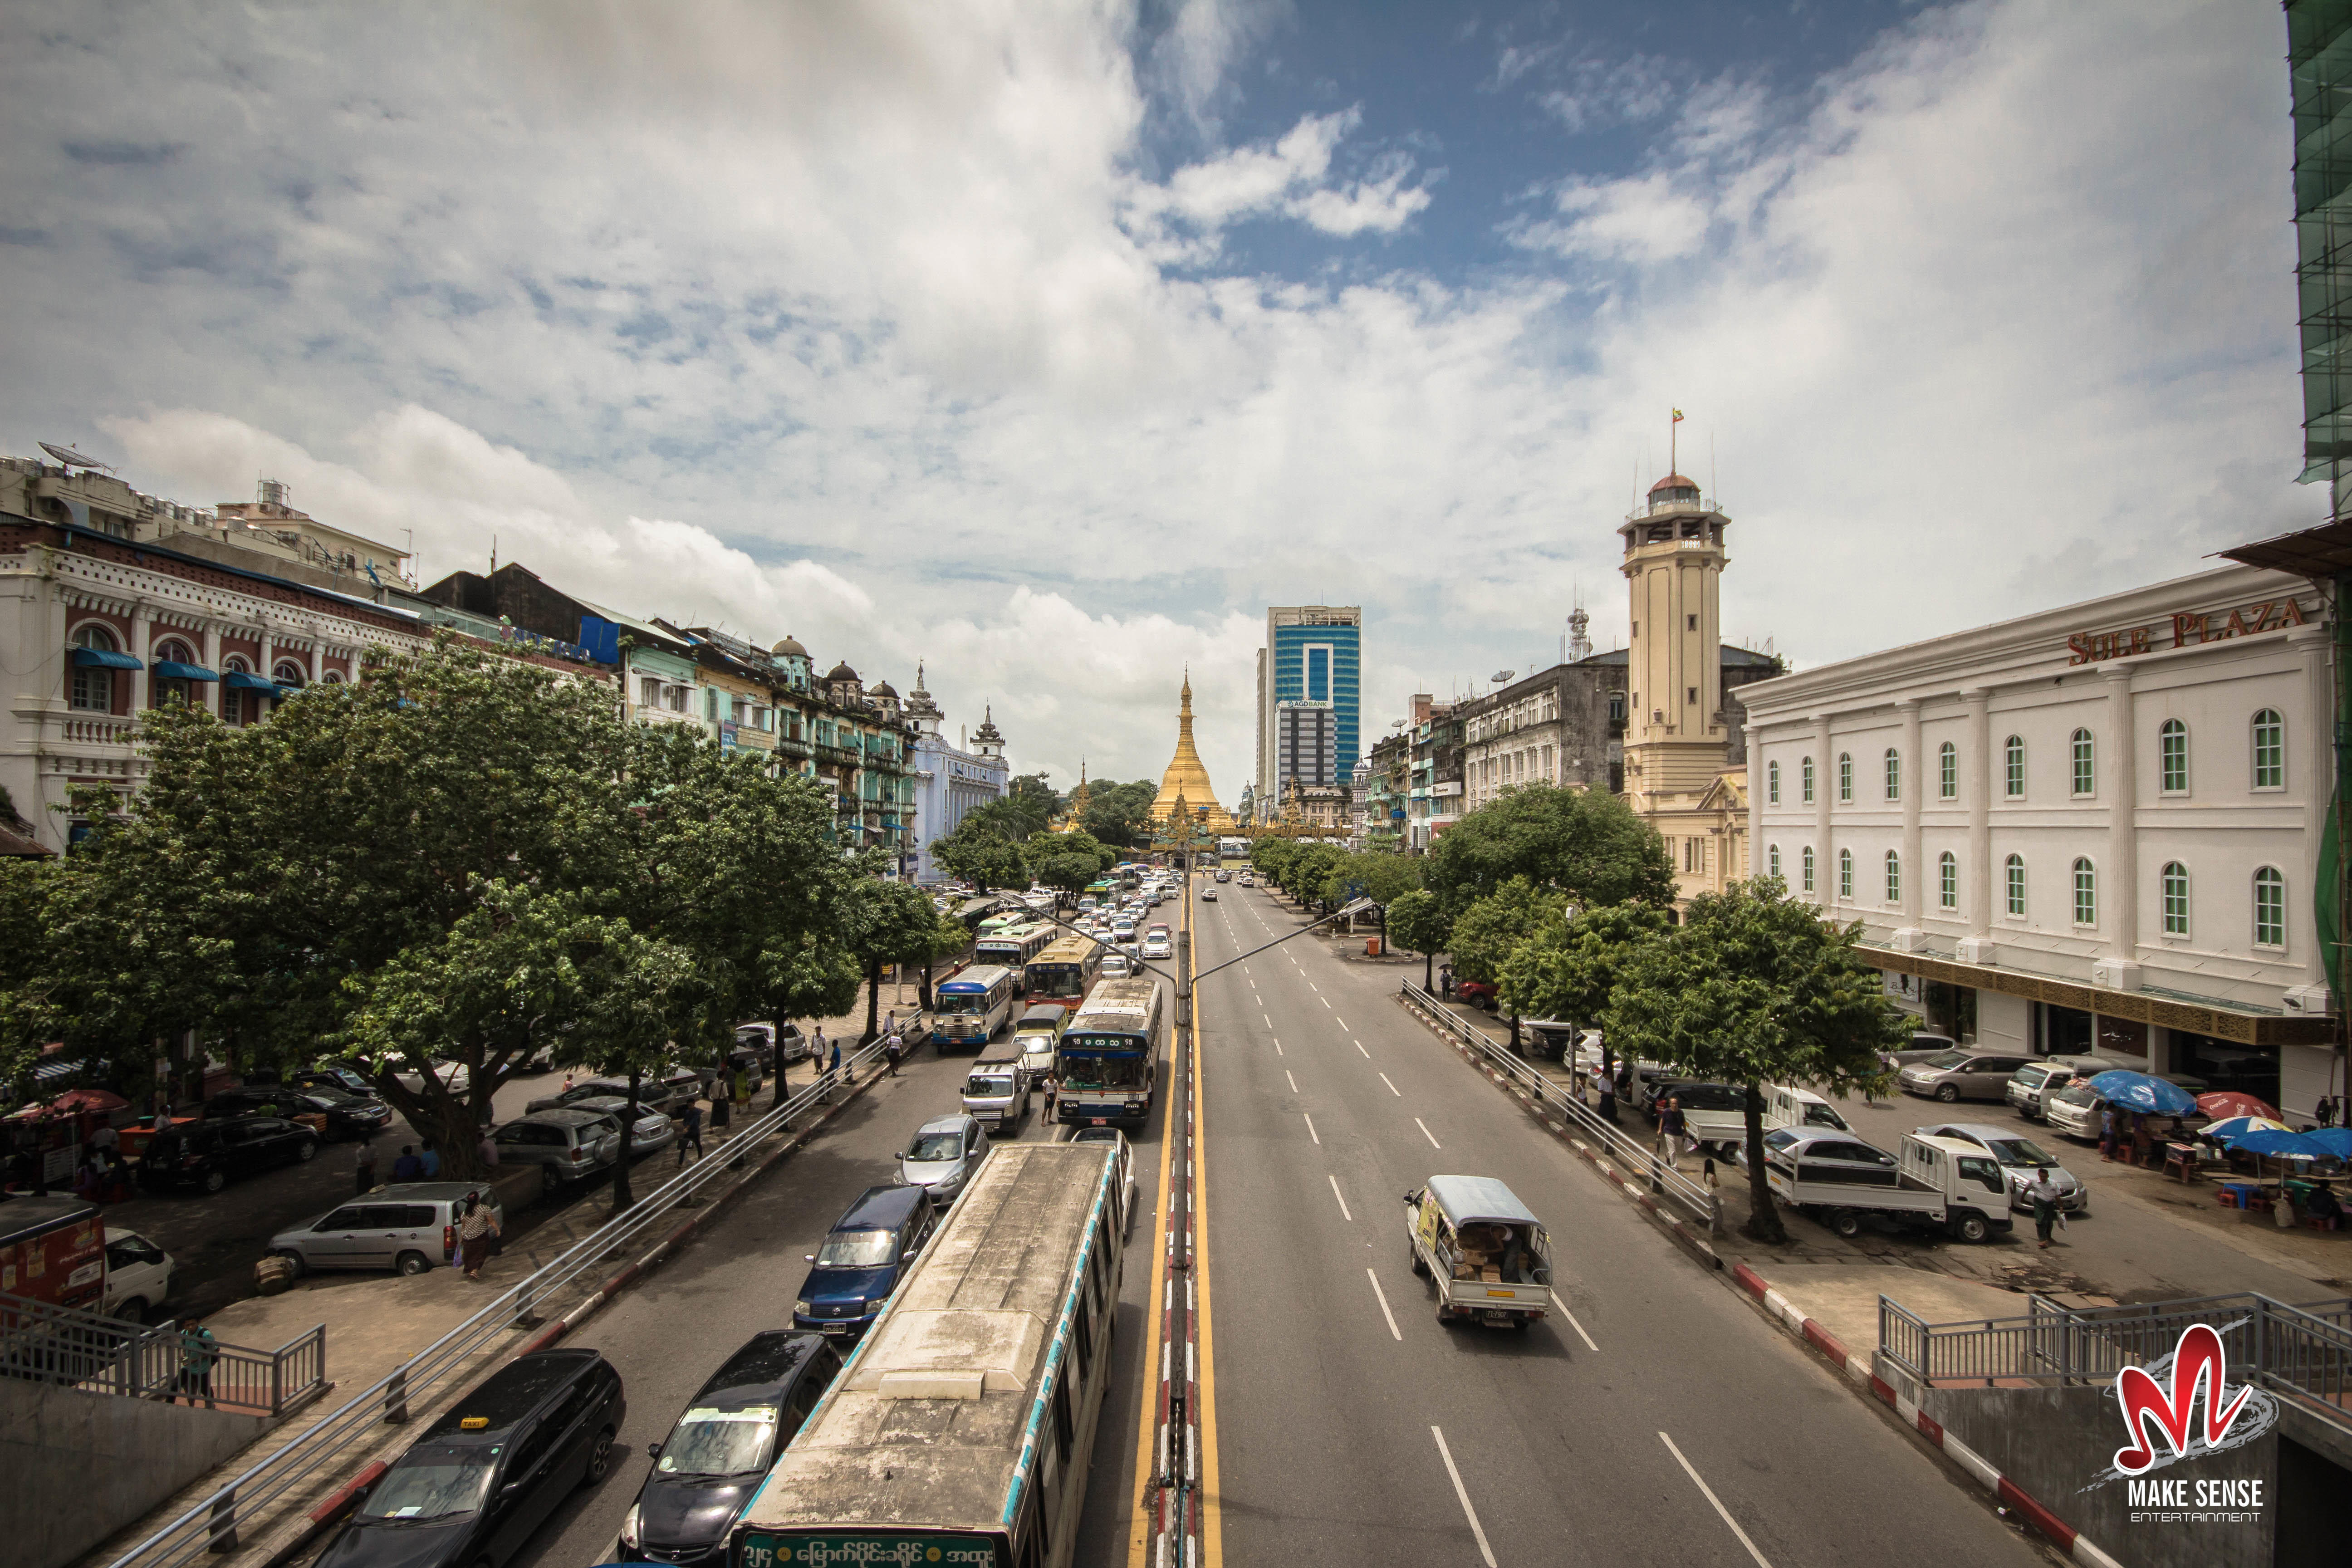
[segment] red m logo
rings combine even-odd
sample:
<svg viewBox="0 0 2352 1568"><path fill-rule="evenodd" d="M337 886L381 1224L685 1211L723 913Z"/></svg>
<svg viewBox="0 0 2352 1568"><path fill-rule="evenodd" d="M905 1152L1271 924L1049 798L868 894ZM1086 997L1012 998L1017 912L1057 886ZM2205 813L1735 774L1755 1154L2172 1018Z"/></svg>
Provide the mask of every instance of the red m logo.
<svg viewBox="0 0 2352 1568"><path fill-rule="evenodd" d="M2115 1454L2116 1468L2128 1477L2142 1474L2157 1462L2156 1434L2159 1433L2175 1455L2185 1453L2193 1438L2191 1410L2201 1384L2206 1413L2205 1439L2209 1447L2218 1446L2237 1418L2251 1391L2243 1388L2224 1410L2218 1405L2225 1385L2226 1354L2218 1331L2200 1323L2183 1331L2172 1359L2171 1387L2168 1392L2142 1367L2126 1367L2117 1374L2116 1384L2132 1444Z"/></svg>

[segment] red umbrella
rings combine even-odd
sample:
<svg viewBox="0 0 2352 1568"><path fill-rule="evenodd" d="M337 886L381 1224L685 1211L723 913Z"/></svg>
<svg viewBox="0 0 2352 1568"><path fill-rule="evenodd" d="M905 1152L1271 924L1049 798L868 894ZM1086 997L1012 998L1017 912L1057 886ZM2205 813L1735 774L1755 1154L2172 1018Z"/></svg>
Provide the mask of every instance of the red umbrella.
<svg viewBox="0 0 2352 1568"><path fill-rule="evenodd" d="M49 1102L45 1111L49 1114L104 1113L126 1108L129 1101L117 1094L100 1089L81 1088L67 1091Z"/></svg>
<svg viewBox="0 0 2352 1568"><path fill-rule="evenodd" d="M2243 1115L2256 1116L2273 1121L2282 1120L2274 1108L2253 1096L2237 1091L2214 1091L2199 1096L2195 1103L2201 1113L2215 1121Z"/></svg>

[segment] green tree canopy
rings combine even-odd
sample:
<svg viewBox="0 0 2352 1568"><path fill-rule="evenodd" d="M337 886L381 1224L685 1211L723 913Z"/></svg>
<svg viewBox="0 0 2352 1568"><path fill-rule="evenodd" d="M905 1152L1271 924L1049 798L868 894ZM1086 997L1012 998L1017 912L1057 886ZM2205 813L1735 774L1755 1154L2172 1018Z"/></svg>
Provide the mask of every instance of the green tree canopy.
<svg viewBox="0 0 2352 1568"><path fill-rule="evenodd" d="M1765 1178L1762 1127L1763 1085L1807 1083L1833 1093L1885 1085L1879 1053L1901 1048L1911 1034L1906 1017L1885 998L1880 976L1855 951L1862 927L1825 921L1812 905L1790 898L1780 878L1766 878L1694 899L1683 924L1664 939L1637 944L1622 964L1605 1026L1620 1054L1662 1061L1699 1078L1747 1086L1747 1151L1752 1214L1744 1234L1768 1243L1786 1239Z"/></svg>
<svg viewBox="0 0 2352 1568"><path fill-rule="evenodd" d="M1413 858L1384 850L1341 854L1326 873L1318 893L1325 904L1335 906L1352 896L1361 896L1386 909L1398 896L1422 888L1421 862Z"/></svg>
<svg viewBox="0 0 2352 1568"><path fill-rule="evenodd" d="M1585 910L1566 924L1548 923L1513 948L1501 965L1498 985L1500 1001L1513 1016L1559 1019L1585 1027L1596 1026L1609 1013L1622 970L1633 952L1646 943L1663 941L1673 927L1668 910L1646 904L1622 904ZM1605 1068L1612 1047L1604 1033L1602 1050Z"/></svg>
<svg viewBox="0 0 2352 1568"><path fill-rule="evenodd" d="M954 831L936 840L931 849L934 860L951 873L984 893L993 889L1026 885L1029 874L1023 846L1032 834L1018 816L991 811L995 803L971 811Z"/></svg>
<svg viewBox="0 0 2352 1568"><path fill-rule="evenodd" d="M1103 868L1097 857L1079 853L1065 852L1052 855L1037 864L1033 874L1037 881L1055 889L1067 900L1074 900L1100 877Z"/></svg>
<svg viewBox="0 0 2352 1568"><path fill-rule="evenodd" d="M1011 798L1033 803L1032 809L1042 814L1041 820L1048 821L1064 808L1064 798L1047 783L1044 772L1034 773L1015 775L1009 780L1008 792Z"/></svg>
<svg viewBox="0 0 2352 1568"><path fill-rule="evenodd" d="M1386 908L1386 931L1389 941L1424 954L1424 990L1433 988L1433 954L1444 950L1452 926L1438 898L1423 889L1402 893Z"/></svg>
<svg viewBox="0 0 2352 1568"><path fill-rule="evenodd" d="M1087 805L1079 826L1105 846L1121 849L1131 849L1150 843L1150 813L1158 794L1158 783L1147 780L1123 784L1089 784Z"/></svg>
<svg viewBox="0 0 2352 1568"><path fill-rule="evenodd" d="M1674 903L1676 889L1672 863L1659 837L1622 799L1607 792L1538 784L1510 789L1496 800L1464 816L1435 841L1426 858L1425 885L1457 914L1516 877L1563 894L1580 908L1636 901L1664 907Z"/></svg>
<svg viewBox="0 0 2352 1568"><path fill-rule="evenodd" d="M903 884L869 880L856 883L846 904L846 946L864 966L867 993L867 1016L862 1041L870 1042L880 1033L878 992L882 969L886 964L916 963L928 965L940 939L940 915L927 894Z"/></svg>

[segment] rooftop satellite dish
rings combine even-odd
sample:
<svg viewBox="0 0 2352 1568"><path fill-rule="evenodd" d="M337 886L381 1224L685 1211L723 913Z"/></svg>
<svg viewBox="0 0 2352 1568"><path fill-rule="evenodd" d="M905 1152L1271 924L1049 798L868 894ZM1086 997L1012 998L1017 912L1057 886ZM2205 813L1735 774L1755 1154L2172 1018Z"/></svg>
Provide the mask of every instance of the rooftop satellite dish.
<svg viewBox="0 0 2352 1568"><path fill-rule="evenodd" d="M37 445L64 467L110 470L110 466L82 454L68 447L65 447L41 440Z"/></svg>
<svg viewBox="0 0 2352 1568"><path fill-rule="evenodd" d="M1490 678L1493 682L1499 684L1507 682L1513 679L1516 672L1512 670L1507 669L1494 673Z"/></svg>
<svg viewBox="0 0 2352 1568"><path fill-rule="evenodd" d="M1405 726L1406 721L1402 719L1398 719L1391 721L1391 729L1402 729Z"/></svg>

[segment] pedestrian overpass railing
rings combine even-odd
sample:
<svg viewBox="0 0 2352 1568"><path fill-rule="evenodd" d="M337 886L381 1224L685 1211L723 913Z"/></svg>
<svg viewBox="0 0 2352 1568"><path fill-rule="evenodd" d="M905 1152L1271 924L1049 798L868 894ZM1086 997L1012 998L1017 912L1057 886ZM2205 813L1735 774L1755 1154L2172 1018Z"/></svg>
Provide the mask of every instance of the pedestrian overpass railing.
<svg viewBox="0 0 2352 1568"><path fill-rule="evenodd" d="M183 1393L241 1413L278 1416L324 1387L325 1328L320 1324L275 1352L221 1343L209 1346L208 1394L194 1380L178 1324L144 1325L9 1294L0 1294L0 1375L69 1386L89 1394L163 1399Z"/></svg>

